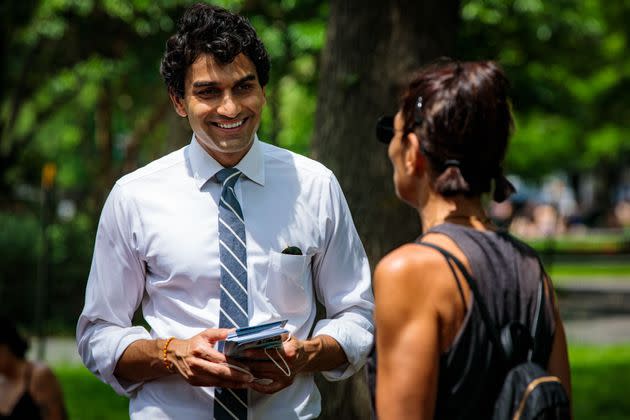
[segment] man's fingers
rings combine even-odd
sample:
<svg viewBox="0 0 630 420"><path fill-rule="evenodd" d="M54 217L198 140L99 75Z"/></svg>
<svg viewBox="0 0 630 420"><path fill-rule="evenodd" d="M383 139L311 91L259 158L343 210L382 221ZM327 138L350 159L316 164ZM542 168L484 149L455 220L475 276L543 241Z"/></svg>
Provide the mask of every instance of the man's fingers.
<svg viewBox="0 0 630 420"><path fill-rule="evenodd" d="M226 356L222 353L217 351L212 347L204 344L193 348L190 353L193 357L202 359L210 362L217 363L226 363L227 361Z"/></svg>
<svg viewBox="0 0 630 420"><path fill-rule="evenodd" d="M235 365L211 363L212 367L209 367L213 373L217 376L229 381L233 381L250 383L254 380L254 376L248 370Z"/></svg>
<svg viewBox="0 0 630 420"><path fill-rule="evenodd" d="M214 343L218 341L225 340L230 332L234 331L234 329L218 328L211 328L203 331L199 334L201 336L212 343Z"/></svg>
<svg viewBox="0 0 630 420"><path fill-rule="evenodd" d="M270 362L256 362L258 363L248 364L248 367L252 374L257 378L273 378L277 377L279 378L283 375L275 365Z"/></svg>
<svg viewBox="0 0 630 420"><path fill-rule="evenodd" d="M291 384L291 382L281 381L275 381L271 383L266 383L259 381L254 381L249 387L254 390L261 393L268 394L272 394L277 392L285 388Z"/></svg>

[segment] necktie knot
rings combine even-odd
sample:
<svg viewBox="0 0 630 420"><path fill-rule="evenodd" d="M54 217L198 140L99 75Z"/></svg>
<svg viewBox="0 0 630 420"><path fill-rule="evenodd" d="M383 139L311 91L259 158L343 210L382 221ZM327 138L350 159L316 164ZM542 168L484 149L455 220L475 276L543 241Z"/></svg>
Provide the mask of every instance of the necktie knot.
<svg viewBox="0 0 630 420"><path fill-rule="evenodd" d="M224 168L217 172L215 176L218 182L225 186L226 183L233 186L236 181L241 173L242 172L235 168Z"/></svg>

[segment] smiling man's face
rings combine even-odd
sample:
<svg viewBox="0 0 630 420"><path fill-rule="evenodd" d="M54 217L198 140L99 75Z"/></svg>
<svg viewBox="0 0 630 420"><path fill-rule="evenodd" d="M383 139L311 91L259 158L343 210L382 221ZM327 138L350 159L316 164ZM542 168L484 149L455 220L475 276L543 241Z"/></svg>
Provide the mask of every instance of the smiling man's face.
<svg viewBox="0 0 630 420"><path fill-rule="evenodd" d="M211 54L201 54L189 68L186 77L184 99L171 94L171 98L178 114L187 118L198 142L211 156L224 166L228 167L233 166L240 161L250 148L259 125L262 109L266 102L264 90L259 83L255 67L251 60L241 53L231 63L223 64L215 60Z"/></svg>

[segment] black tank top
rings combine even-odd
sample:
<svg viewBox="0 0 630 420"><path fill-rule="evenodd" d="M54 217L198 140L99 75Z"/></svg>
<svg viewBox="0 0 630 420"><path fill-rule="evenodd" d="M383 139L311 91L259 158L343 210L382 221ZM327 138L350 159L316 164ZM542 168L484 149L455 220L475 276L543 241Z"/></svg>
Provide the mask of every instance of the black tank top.
<svg viewBox="0 0 630 420"><path fill-rule="evenodd" d="M506 233L496 232L484 232L463 226L445 223L431 229L426 233L438 233L446 235L456 243L468 260L472 275L476 280L480 292L496 325L505 325L510 321L519 321L531 330L536 318L540 278L543 273L535 251ZM506 372L500 368L498 357L492 346L477 306L473 297L467 307L466 318L452 345L440 358L440 368L435 415L435 419L482 419L491 417L494 403ZM536 339L532 360L546 368L552 347L555 322L551 298L547 299L541 316L539 334Z"/></svg>
<svg viewBox="0 0 630 420"><path fill-rule="evenodd" d="M38 420L42 418L39 408L31 396L30 391L32 372L32 366L29 364L25 370L25 391L13 408L9 415L4 415L0 414L0 419L23 420Z"/></svg>

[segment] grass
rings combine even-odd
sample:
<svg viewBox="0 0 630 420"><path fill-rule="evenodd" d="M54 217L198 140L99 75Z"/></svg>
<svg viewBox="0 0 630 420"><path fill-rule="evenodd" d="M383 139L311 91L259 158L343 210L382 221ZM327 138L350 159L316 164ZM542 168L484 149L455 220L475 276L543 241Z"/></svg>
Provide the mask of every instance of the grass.
<svg viewBox="0 0 630 420"><path fill-rule="evenodd" d="M627 419L630 412L630 400L627 396L628 389L630 389L630 344L625 345L607 346L570 346L569 353L571 363L573 394L574 420L598 419L615 420Z"/></svg>
<svg viewBox="0 0 630 420"><path fill-rule="evenodd" d="M627 396L627 392L630 387L630 343L626 345L601 346L571 345L569 349L572 373L574 420L589 420L594 419L617 420L627 419L630 412L630 400ZM82 366L61 366L53 368L62 385L70 420L105 420L128 419L128 400L115 394L110 387L102 383Z"/></svg>
<svg viewBox="0 0 630 420"><path fill-rule="evenodd" d="M628 262L599 262L593 263L591 262L577 263L560 262L552 264L548 267L548 271L555 285L564 285L578 283L582 282L587 283L619 283L626 282L630 285L630 261Z"/></svg>
<svg viewBox="0 0 630 420"><path fill-rule="evenodd" d="M69 420L107 420L128 419L128 399L118 395L107 385L101 382L84 367L76 365L69 366L64 365L52 367L60 382L64 393Z"/></svg>
<svg viewBox="0 0 630 420"><path fill-rule="evenodd" d="M591 232L583 234L560 235L555 237L535 239L526 239L527 243L539 252L572 253L582 254L585 253L599 253L612 254L620 252L628 251L630 244L630 231L620 231L615 233L603 233Z"/></svg>
<svg viewBox="0 0 630 420"><path fill-rule="evenodd" d="M595 281L599 279L620 279L627 278L630 282L630 261L628 262L613 262L607 263L603 262L591 263L569 263L559 262L551 265L549 272L554 281L560 279L561 281L570 280L582 280L587 279Z"/></svg>
<svg viewBox="0 0 630 420"><path fill-rule="evenodd" d="M544 239L530 240L525 241L540 253L542 260L545 264L553 280L565 281L574 280L580 281L589 278L594 281L606 279L621 280L625 278L630 281L630 230L613 233L601 233L593 232L581 235L567 235Z"/></svg>

